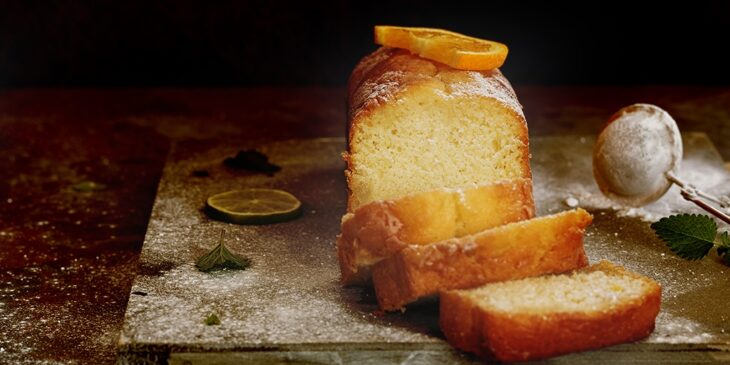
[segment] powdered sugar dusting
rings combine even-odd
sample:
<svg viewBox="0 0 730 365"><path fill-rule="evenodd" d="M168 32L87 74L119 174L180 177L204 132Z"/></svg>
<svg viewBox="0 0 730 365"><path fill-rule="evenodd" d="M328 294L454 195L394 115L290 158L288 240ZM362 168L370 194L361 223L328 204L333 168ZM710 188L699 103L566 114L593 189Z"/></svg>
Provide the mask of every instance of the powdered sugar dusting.
<svg viewBox="0 0 730 365"><path fill-rule="evenodd" d="M351 74L348 82L350 91L358 89L365 78L372 70L382 62L391 57L396 51L396 49L385 47L381 47L374 52L363 58L360 61L356 66Z"/></svg>
<svg viewBox="0 0 730 365"><path fill-rule="evenodd" d="M343 139L318 139L305 141L286 141L258 147L283 169L273 177L257 174L233 173L220 164L223 158L246 146L178 146L165 168L140 260L140 273L133 286L120 342L123 356L131 359L157 345L173 345L195 351L210 349L235 349L308 343L338 343L437 342L441 340L428 334L430 330L419 325L392 326L385 320L370 313L377 308L373 298L363 301L362 289L341 289L334 245L341 217L345 211L345 190L342 172L344 167L338 153L345 147ZM246 226L228 224L208 219L200 210L209 195L227 190L254 186L274 187L290 191L303 202L305 214L297 220L274 225ZM221 230L228 248L252 260L252 267L243 271L200 272L194 266L195 259L217 244ZM221 320L221 325L207 326L203 322L210 313L215 313ZM203 179L191 176L192 169L207 169L212 177Z"/></svg>
<svg viewBox="0 0 730 365"><path fill-rule="evenodd" d="M410 344L446 346L437 328L437 305L410 306L405 313L378 315L373 293L363 288L341 288L334 244L345 209L345 189L339 152L345 148L343 139L319 139L304 141L288 141L259 146L283 170L272 177L262 175L232 173L219 164L223 158L246 146L211 145L200 147L200 142L179 146L167 164L152 215L140 262L140 273L133 287L120 342L122 358L133 359L156 349L183 351L243 351L249 349L281 349L291 345L314 346L325 344L345 348ZM541 215L566 209L565 198L573 196L594 215L594 224L588 228L584 245L591 262L606 259L658 280L663 287L662 310L653 333L645 342L671 344L698 344L727 343L730 338L725 332L730 317L726 312L727 290L730 286L730 270L712 257L696 262L685 261L672 254L655 236L645 221L619 213L631 208L617 207L602 199L590 173L591 138L551 137L532 139L534 196ZM199 209L210 194L249 186L277 187L292 192L304 202L306 215L296 221L268 226L237 226L209 220ZM711 154L705 136L688 134L685 139L684 177L718 194L730 187L719 183L728 179L717 156ZM253 264L249 270L202 273L194 269L194 260L216 244L221 230L225 230L225 242L231 250L249 257ZM661 199L661 206L641 208L658 216L668 212L692 211L691 206L678 204L682 201ZM207 326L202 322L212 312L221 318L221 325ZM211 178L194 178L189 172L202 168L210 170ZM473 250L475 245L464 245L444 250Z"/></svg>
<svg viewBox="0 0 730 365"><path fill-rule="evenodd" d="M647 104L635 104L623 108L612 117L597 139L593 161L596 180L603 189L611 194L612 199L631 205L642 205L659 197L672 185L666 177L667 173L678 173L682 155L682 143L680 133L674 120L667 112L653 105Z"/></svg>
<svg viewBox="0 0 730 365"><path fill-rule="evenodd" d="M524 118L521 105L510 83L498 69L483 72L471 71L450 71L453 72L462 72L464 77L460 82L454 82L448 84L449 89L452 96L469 96L494 98L519 115Z"/></svg>
<svg viewBox="0 0 730 365"><path fill-rule="evenodd" d="M379 78L377 80L364 82L356 91L354 97L357 100L363 100L362 108L367 108L382 104L391 100L393 95L399 90L400 84L396 80L403 77L403 72L391 71L384 74Z"/></svg>
<svg viewBox="0 0 730 365"><path fill-rule="evenodd" d="M532 164L535 196L550 196L562 201L562 205L555 204L552 211L560 209L570 202L587 209L600 209L613 211L620 217L638 218L646 222L653 222L663 217L680 212L706 213L681 197L678 187L674 186L659 200L641 207L634 207L621 204L609 199L601 193L593 177L591 156L594 141L594 137L570 138L546 137L531 142L533 159ZM719 195L730 194L727 171L722 168L722 162L717 154L707 156L714 151L704 135L687 133L684 136L684 145L694 147L685 153L679 176L685 180L696 185L700 189ZM716 159L716 165L708 165L705 161L709 158ZM580 159L571 154L580 154L588 157ZM551 149L550 153L540 153L540 149ZM568 150L571 155L565 155Z"/></svg>
<svg viewBox="0 0 730 365"><path fill-rule="evenodd" d="M400 93L404 92L409 86L431 82L434 86L434 93L443 97L485 97L494 99L524 118L521 106L511 85L498 69L487 71L467 71L457 70L440 63L419 57L403 50L383 47L363 58L353 72L349 83L350 95L350 116L352 120L359 115L387 102L396 102ZM443 84L443 90L437 86Z"/></svg>
<svg viewBox="0 0 730 365"><path fill-rule="evenodd" d="M531 139L534 194L539 216L565 210L569 199L575 199L578 205L594 215L593 224L586 230L585 245L587 256L593 262L603 259L620 264L631 270L651 277L662 285L662 308L653 333L646 341L652 343L684 344L717 343L730 341L725 331L729 328L730 316L724 311L727 291L730 286L730 270L713 255L698 261L687 261L676 256L656 237L649 223L673 213L705 213L682 198L675 186L656 202L639 208L624 206L608 199L599 191L592 174L591 157L594 137L562 136ZM683 135L685 151L679 175L703 189L718 195L730 195L730 174L724 167L721 159L704 134L687 133Z"/></svg>

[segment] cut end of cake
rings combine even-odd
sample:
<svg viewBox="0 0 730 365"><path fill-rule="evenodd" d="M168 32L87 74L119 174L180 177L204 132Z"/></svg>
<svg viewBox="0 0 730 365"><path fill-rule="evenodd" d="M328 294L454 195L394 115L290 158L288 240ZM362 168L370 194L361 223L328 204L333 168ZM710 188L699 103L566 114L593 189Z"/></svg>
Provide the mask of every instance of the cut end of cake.
<svg viewBox="0 0 730 365"><path fill-rule="evenodd" d="M530 313L534 315L564 312L599 313L620 300L627 300L631 301L640 299L655 283L645 280L637 280L635 276L627 275L625 271L607 262L603 262L587 270L565 276L551 275L506 282L496 283L468 291L466 296L472 300L478 301L482 307L505 313Z"/></svg>
<svg viewBox="0 0 730 365"><path fill-rule="evenodd" d="M584 269L568 274L543 276L490 284L474 289L446 291L441 294L440 324L449 342L463 350L494 357L502 361L518 361L540 359L570 352L586 350L635 340L648 336L654 326L654 322L659 310L661 288L655 281L608 262L604 261Z"/></svg>
<svg viewBox="0 0 730 365"><path fill-rule="evenodd" d="M505 224L534 217L534 204L532 196L532 185L530 179L515 179L469 189L445 189L406 196L396 200L371 202L344 216L341 225L342 232L337 238L337 248L343 284L348 285L361 285L367 283L370 275L370 266L395 254L409 245L425 245L455 237L460 237Z"/></svg>
<svg viewBox="0 0 730 365"><path fill-rule="evenodd" d="M358 90L352 94L350 134L348 152L345 156L348 166L346 174L350 193L348 204L349 212L372 201L390 200L413 194L446 188L461 189L479 186L507 179L530 178L528 137L526 124L521 109L508 82L497 70L486 72L458 71L404 52L389 52L390 57L381 59L377 57L382 50L364 59L358 85L350 85ZM376 58L375 66L367 62L368 58Z"/></svg>
<svg viewBox="0 0 730 365"><path fill-rule="evenodd" d="M507 179L512 179L530 176L525 166L526 145L522 123L517 123L514 113L495 101L472 99L452 101L429 90L401 101L397 108L384 106L357 126L351 144L350 159L351 173L350 178L355 207L374 201L388 200L407 195L444 188L469 188Z"/></svg>

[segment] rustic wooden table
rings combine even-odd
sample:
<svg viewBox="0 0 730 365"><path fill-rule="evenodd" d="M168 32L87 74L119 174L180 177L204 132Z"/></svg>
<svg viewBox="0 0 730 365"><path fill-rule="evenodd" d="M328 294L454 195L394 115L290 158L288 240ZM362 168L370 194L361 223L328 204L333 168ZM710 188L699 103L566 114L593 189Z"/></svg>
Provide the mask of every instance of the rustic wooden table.
<svg viewBox="0 0 730 365"><path fill-rule="evenodd" d="M157 184L171 142L194 139L218 139L223 142L340 136L344 135L344 90L340 88L256 88L248 89L57 90L47 89L0 90L0 293L0 363L113 363L117 340ZM678 87L517 87L533 136L567 133L595 134L609 115L620 107L636 102L654 103L666 109L677 119L681 130L707 132L725 160L730 160L730 88ZM75 191L73 185L90 180L107 186L103 190L92 192Z"/></svg>

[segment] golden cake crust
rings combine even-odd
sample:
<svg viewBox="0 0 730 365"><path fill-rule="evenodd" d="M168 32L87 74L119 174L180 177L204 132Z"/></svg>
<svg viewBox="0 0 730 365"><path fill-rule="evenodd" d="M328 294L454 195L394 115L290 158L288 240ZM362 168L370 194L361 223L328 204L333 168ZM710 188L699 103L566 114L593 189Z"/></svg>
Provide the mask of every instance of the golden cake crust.
<svg viewBox="0 0 730 365"><path fill-rule="evenodd" d="M581 208L574 210L521 222L513 223L484 231L478 234L448 240L424 246L412 245L403 249L397 254L376 264L372 272L373 283L380 308L387 311L400 309L405 305L422 297L432 295L444 290L470 288L493 282L517 279L551 273L560 273L583 267L588 264L583 245L583 232L592 220L591 215Z"/></svg>
<svg viewBox="0 0 730 365"><path fill-rule="evenodd" d="M653 330L656 317L660 309L661 295L661 287L655 281L606 262L602 262L580 271L587 272L601 270L609 274L625 275L643 281L649 289L645 294L638 298L622 301L611 308L603 311L558 313L506 313L494 310L486 310L467 295L466 291L452 290L442 292L440 298L440 325L449 342L457 348L502 361L515 361L536 360L572 352L593 349L621 343L634 341L647 337Z"/></svg>
<svg viewBox="0 0 730 365"><path fill-rule="evenodd" d="M348 86L348 128L351 132L353 124L364 114L370 112L381 104L392 102L402 93L412 87L427 85L442 91L444 97L455 96L465 96L484 97L498 100L524 120L522 108L510 83L498 69L486 71L468 71L454 69L446 65L414 55L406 50L386 47L382 47L361 60L350 75Z"/></svg>
<svg viewBox="0 0 730 365"><path fill-rule="evenodd" d="M337 247L343 285L365 284L370 276L369 267L381 260L391 256L409 245L424 245L455 237L463 236L508 223L534 217L534 204L532 196L532 184L530 179L515 179L463 190L442 190L416 194L395 200L373 202L360 207L353 213L346 214L343 218L341 227L342 231L337 240Z"/></svg>
<svg viewBox="0 0 730 365"><path fill-rule="evenodd" d="M376 109L384 105L397 102L398 98L407 93L425 89L433 90L442 98L464 97L485 98L497 101L521 123L523 132L519 137L523 144L522 163L525 174L522 178L531 178L529 163L529 145L526 121L520 104L510 83L498 69L487 71L472 71L458 70L437 62L419 57L405 50L386 47L382 47L361 60L351 74L348 84L347 152L342 155L347 164L345 173L348 188L347 211L352 212L360 205L350 189L352 182L353 159L350 154L354 151L351 142L360 122Z"/></svg>

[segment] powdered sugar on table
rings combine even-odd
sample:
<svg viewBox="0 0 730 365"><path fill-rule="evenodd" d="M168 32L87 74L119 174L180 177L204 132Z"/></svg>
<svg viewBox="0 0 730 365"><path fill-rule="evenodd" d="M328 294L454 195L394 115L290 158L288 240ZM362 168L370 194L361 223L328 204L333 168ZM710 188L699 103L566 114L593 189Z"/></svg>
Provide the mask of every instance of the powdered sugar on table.
<svg viewBox="0 0 730 365"><path fill-rule="evenodd" d="M166 166L154 206L120 341L121 363L144 359L154 362L170 361L175 354L246 353L247 360L282 351L296 351L312 361L336 362L357 351L383 352L394 362L425 355L433 363L465 360L445 343L438 329L438 308L432 301L409 307L405 313L380 314L370 288L341 288L334 244L345 205L344 165L339 155L344 149L343 139L318 139L276 142L262 145L191 142L177 145ZM591 261L607 259L654 278L663 285L663 305L654 334L638 346L714 345L730 342L730 335L724 332L730 318L725 309L730 279L730 271L713 257L695 263L676 258L653 234L647 222L675 212L696 212L693 206L683 201L675 189L657 202L642 208L620 207L602 196L592 180L590 156L592 137L564 136L531 139L535 199L539 215L561 211L577 204L594 214L594 222L586 234L586 249ZM201 210L208 195L244 187L272 187L290 191L303 202L305 215L291 222L262 226L240 226L209 220ZM688 134L685 139L685 158L680 176L717 195L729 193L728 175L705 136ZM252 260L252 266L244 271L199 272L194 266L195 259L216 245L222 230L227 248ZM242 149L256 147L283 169L274 176L230 171L220 161ZM222 324L209 326L203 322L210 313L216 313ZM192 170L209 170L210 177L194 177ZM329 350L323 361L311 353Z"/></svg>

